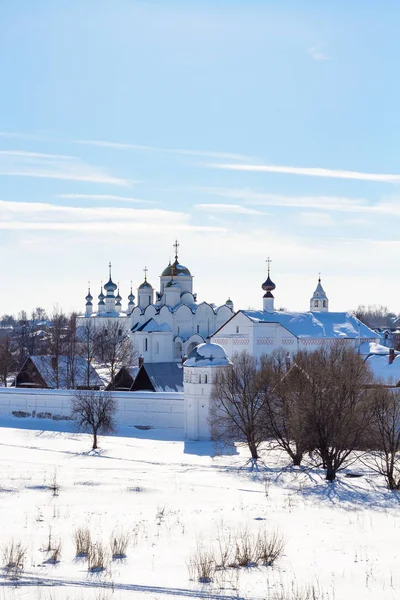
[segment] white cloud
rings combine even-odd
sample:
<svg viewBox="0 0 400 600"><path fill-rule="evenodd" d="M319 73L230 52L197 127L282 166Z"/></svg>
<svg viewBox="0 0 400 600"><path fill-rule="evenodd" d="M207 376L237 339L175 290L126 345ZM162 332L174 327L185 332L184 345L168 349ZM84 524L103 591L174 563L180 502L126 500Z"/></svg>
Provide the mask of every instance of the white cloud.
<svg viewBox="0 0 400 600"><path fill-rule="evenodd" d="M261 211L238 205L232 204L220 204L207 203L203 204L197 204L193 207L200 210L205 210L211 212L218 212L239 214L246 215L257 215L268 214Z"/></svg>
<svg viewBox="0 0 400 600"><path fill-rule="evenodd" d="M62 155L46 154L34 152L4 150L0 152L0 175L55 179L80 181L121 186L130 186L130 180L115 177L111 175L101 168L90 165L75 157Z"/></svg>
<svg viewBox="0 0 400 600"><path fill-rule="evenodd" d="M116 195L106 194L91 194L69 193L59 194L58 193L57 198L76 199L99 200L103 201L107 200L124 202L131 203L152 204L156 203L154 201L141 199L130 197Z"/></svg>
<svg viewBox="0 0 400 600"><path fill-rule="evenodd" d="M287 174L307 176L346 179L363 180L370 181L394 183L400 182L400 174L369 173L353 171L320 168L308 167L301 167L270 165L238 164L209 164L208 167L219 169L252 172L261 172Z"/></svg>
<svg viewBox="0 0 400 600"><path fill-rule="evenodd" d="M0 229L7 230L36 230L61 231L112 232L129 233L143 231L154 234L158 234L161 228L164 232L169 229L174 236L176 232L185 231L224 232L222 227L207 227L192 225L188 214L181 212L158 209L144 209L113 207L76 207L62 206L44 203L14 202L0 201Z"/></svg>
<svg viewBox="0 0 400 600"><path fill-rule="evenodd" d="M173 149L161 148L143 145L95 140L78 140L76 143L114 149L129 150L133 150L147 152L153 152L173 154L204 157L221 159L247 161L251 159L243 154L210 151L183 149Z"/></svg>
<svg viewBox="0 0 400 600"><path fill-rule="evenodd" d="M243 200L247 204L257 206L266 206L300 208L313 208L321 210L354 211L358 211L367 205L365 199L356 199L344 197L328 196L288 196L277 194L273 194L262 192L248 188L229 188L200 186L191 189L196 192L212 196L216 196Z"/></svg>
<svg viewBox="0 0 400 600"><path fill-rule="evenodd" d="M311 58L317 61L324 61L331 60L332 57L324 53L319 46L313 46L309 48L308 47L307 52Z"/></svg>

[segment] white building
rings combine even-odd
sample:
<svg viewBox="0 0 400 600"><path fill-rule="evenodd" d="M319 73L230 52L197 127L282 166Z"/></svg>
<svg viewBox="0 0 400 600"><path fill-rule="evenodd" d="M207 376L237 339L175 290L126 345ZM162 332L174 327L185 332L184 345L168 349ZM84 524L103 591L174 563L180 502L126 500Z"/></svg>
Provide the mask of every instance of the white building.
<svg viewBox="0 0 400 600"><path fill-rule="evenodd" d="M197 303L197 297L193 290L193 276L187 267L181 264L178 259L178 250L179 244L175 242L175 260L161 272L159 291L156 291L147 279L147 268L145 268L145 276L137 291L137 306L131 288L126 310L122 310L120 291L114 296L118 286L112 281L110 268L109 281L104 285L105 295L102 290L98 298L98 309L94 313L90 289L86 301L86 313L78 318L78 325L82 325L87 318L95 319L96 323L104 322L105 318L118 319L124 329L128 330L134 347L143 357L146 363L163 362L178 362L194 348L232 317L233 313L233 303L229 298L224 305L217 307L213 304L205 302Z"/></svg>
<svg viewBox="0 0 400 600"><path fill-rule="evenodd" d="M354 316L345 312L329 312L329 300L322 286L320 278L310 301L310 310L306 312L298 312L276 311L274 307L274 297L272 292L276 287L270 277L270 270L268 265L268 278L261 286L265 293L263 297L263 309L258 311L250 310L240 310L235 314L213 334L212 341L222 346L230 358L236 353L245 350L258 359L262 354L269 354L278 349L284 349L291 355L300 350L314 351L323 345L335 343L339 340L357 349L366 348L372 343L379 343L379 337L377 333L370 329Z"/></svg>
<svg viewBox="0 0 400 600"><path fill-rule="evenodd" d="M185 409L185 435L188 439L197 440L207 440L211 439L210 421L210 405L212 385L214 381L216 373L220 370L232 364L228 358L223 348L219 345L208 341L197 346L183 365L184 372L183 377Z"/></svg>

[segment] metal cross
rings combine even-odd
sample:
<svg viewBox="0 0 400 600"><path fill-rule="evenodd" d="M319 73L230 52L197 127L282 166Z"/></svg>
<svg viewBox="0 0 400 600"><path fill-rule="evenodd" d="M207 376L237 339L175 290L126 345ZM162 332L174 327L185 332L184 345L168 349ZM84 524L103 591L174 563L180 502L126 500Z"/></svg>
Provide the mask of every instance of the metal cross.
<svg viewBox="0 0 400 600"><path fill-rule="evenodd" d="M175 240L175 244L174 242L173 246L175 249L175 258L177 261L178 257L178 252L179 244L177 240Z"/></svg>
<svg viewBox="0 0 400 600"><path fill-rule="evenodd" d="M270 264L272 261L269 256L266 261L266 262L268 266L268 276L270 273Z"/></svg>
<svg viewBox="0 0 400 600"><path fill-rule="evenodd" d="M144 269L145 277L145 281L147 281L147 274L148 270L146 265Z"/></svg>

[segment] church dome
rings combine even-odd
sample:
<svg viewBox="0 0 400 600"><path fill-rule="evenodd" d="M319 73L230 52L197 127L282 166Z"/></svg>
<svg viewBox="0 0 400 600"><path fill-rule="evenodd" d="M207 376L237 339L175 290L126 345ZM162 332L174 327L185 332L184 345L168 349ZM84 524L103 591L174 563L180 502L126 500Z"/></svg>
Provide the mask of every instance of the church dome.
<svg viewBox="0 0 400 600"><path fill-rule="evenodd" d="M109 280L104 286L104 288L107 292L111 291L113 292L119 287L112 281L111 276Z"/></svg>
<svg viewBox="0 0 400 600"><path fill-rule="evenodd" d="M176 260L175 260L173 264L169 264L164 270L161 275L162 277L183 276L191 276L191 274L188 268L182 265Z"/></svg>
<svg viewBox="0 0 400 600"><path fill-rule="evenodd" d="M139 286L139 289L143 289L147 288L152 289L152 287L150 283L146 280Z"/></svg>
<svg viewBox="0 0 400 600"><path fill-rule="evenodd" d="M118 293L116 297L116 301L119 303L121 302L122 298L119 293L119 290Z"/></svg>
<svg viewBox="0 0 400 600"><path fill-rule="evenodd" d="M135 298L134 294L132 293L132 289L129 295L128 294L128 299L130 303L134 302Z"/></svg>
<svg viewBox="0 0 400 600"><path fill-rule="evenodd" d="M91 294L89 290L87 297L86 295L85 299L87 302L91 302L93 300L93 296Z"/></svg>
<svg viewBox="0 0 400 600"><path fill-rule="evenodd" d="M222 346L218 344L210 342L206 342L198 345L194 348L185 362L183 367L215 367L228 366L232 364Z"/></svg>
<svg viewBox="0 0 400 600"><path fill-rule="evenodd" d="M231 299L229 297L225 303L226 306L232 307L233 305L233 303Z"/></svg>
<svg viewBox="0 0 400 600"><path fill-rule="evenodd" d="M99 301L104 301L105 296L101 290L100 293L98 297Z"/></svg>
<svg viewBox="0 0 400 600"><path fill-rule="evenodd" d="M275 290L276 286L272 281L268 272L268 276L265 282L261 286L264 291L269 292Z"/></svg>

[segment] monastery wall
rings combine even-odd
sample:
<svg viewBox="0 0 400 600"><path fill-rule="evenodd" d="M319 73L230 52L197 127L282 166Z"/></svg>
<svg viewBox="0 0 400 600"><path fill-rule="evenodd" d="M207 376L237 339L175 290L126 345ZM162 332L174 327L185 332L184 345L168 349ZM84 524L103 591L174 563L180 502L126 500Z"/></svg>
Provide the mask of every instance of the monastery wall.
<svg viewBox="0 0 400 600"><path fill-rule="evenodd" d="M184 430L184 402L183 393L145 392L112 392L117 404L117 412L116 417L117 423L125 427L146 426L165 429ZM37 422L38 428L45 428L46 419L60 420L64 417L69 417L71 409L71 399L74 392L70 390L57 390L0 388L0 420L5 417L9 417L14 413L30 413L30 418L34 417ZM21 421L25 420L22 415Z"/></svg>

